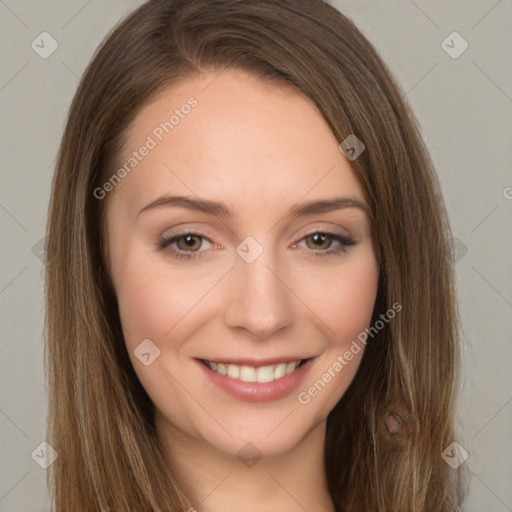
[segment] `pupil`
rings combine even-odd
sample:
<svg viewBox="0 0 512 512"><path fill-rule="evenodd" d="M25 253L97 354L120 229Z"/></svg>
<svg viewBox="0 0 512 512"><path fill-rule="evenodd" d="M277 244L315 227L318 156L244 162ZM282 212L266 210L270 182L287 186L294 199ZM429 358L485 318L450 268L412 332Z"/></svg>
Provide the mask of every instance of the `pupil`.
<svg viewBox="0 0 512 512"><path fill-rule="evenodd" d="M185 243L188 248L197 248L197 243L198 237L197 237L194 235L185 235L182 239Z"/></svg>
<svg viewBox="0 0 512 512"><path fill-rule="evenodd" d="M320 246L324 241L325 243L325 234L322 233L318 233L314 235L314 242L319 244Z"/></svg>

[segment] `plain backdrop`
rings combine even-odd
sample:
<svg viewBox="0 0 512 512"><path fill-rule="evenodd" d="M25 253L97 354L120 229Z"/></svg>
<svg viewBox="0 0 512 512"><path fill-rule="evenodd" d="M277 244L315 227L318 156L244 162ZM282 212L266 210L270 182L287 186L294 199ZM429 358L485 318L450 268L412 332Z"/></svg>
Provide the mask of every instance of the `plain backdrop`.
<svg viewBox="0 0 512 512"><path fill-rule="evenodd" d="M457 416L462 429L456 441L467 451L471 480L467 511L498 512L512 511L512 448L512 320L512 73L511 69L512 29L512 0L450 1L393 0L385 2L333 0L333 5L350 17L375 46L396 77L417 118L436 167L451 224L457 258L456 273L463 335L465 368ZM1 59L0 94L1 118L1 160L0 217L1 236L0 295L1 350L0 355L0 511L30 512L51 510L45 483L45 470L36 463L32 455L45 439L46 394L43 365L43 273L41 247L46 225L50 186L66 115L80 77L102 38L118 21L143 2L136 0L49 0L42 2L22 0L0 0Z"/></svg>

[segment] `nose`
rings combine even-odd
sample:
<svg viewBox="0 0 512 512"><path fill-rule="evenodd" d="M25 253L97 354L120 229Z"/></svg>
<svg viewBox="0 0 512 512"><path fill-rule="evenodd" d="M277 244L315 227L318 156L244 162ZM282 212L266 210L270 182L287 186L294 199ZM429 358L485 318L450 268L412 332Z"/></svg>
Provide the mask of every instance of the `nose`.
<svg viewBox="0 0 512 512"><path fill-rule="evenodd" d="M240 257L236 256L234 267L230 274L228 301L225 311L225 322L231 328L238 328L246 330L259 339L265 339L293 324L294 316L293 301L296 300L286 277L284 266L278 266L270 251L265 250L253 263L248 263Z"/></svg>

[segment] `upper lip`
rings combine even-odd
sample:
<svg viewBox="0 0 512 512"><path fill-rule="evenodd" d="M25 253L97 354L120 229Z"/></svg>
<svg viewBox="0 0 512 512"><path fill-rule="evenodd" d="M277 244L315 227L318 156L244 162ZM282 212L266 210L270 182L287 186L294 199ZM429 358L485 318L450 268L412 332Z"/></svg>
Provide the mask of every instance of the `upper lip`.
<svg viewBox="0 0 512 512"><path fill-rule="evenodd" d="M253 367L270 366L276 364L286 363L310 359L313 357L289 356L276 357L263 359L257 358L252 359L248 358L224 358L220 357L206 358L199 358L200 360L218 363L231 364L239 366L249 366Z"/></svg>

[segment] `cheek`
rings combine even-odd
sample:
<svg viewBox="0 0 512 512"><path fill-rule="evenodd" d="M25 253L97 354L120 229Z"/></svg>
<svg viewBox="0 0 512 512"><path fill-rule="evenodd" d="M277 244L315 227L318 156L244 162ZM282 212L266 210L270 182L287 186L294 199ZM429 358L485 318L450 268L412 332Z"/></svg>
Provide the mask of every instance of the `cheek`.
<svg viewBox="0 0 512 512"><path fill-rule="evenodd" d="M353 257L349 264L340 266L336 270L332 270L321 277L324 287L316 286L312 288L317 292L309 299L311 304L316 304L315 311L326 325L325 330L327 337L337 345L344 346L351 343L363 329L368 326L371 320L378 288L378 269L372 253L368 251Z"/></svg>
<svg viewBox="0 0 512 512"><path fill-rule="evenodd" d="M160 341L168 336L173 336L180 326L180 321L184 319L201 297L202 287L197 283L193 286L184 286L179 278L173 279L166 278L164 272L159 272L154 268L143 268L137 264L135 272L117 289L117 295L122 325L128 335L126 341L130 344L137 343L141 337Z"/></svg>
<svg viewBox="0 0 512 512"><path fill-rule="evenodd" d="M314 311L321 320L315 322L325 335L326 347L317 367L298 392L296 398L304 409L304 414L314 415L316 421L324 420L347 390L355 375L361 362L366 345L357 338L370 324L378 288L378 267L372 252L361 251L345 264L316 276L314 290L308 297L309 303L315 304Z"/></svg>
<svg viewBox="0 0 512 512"><path fill-rule="evenodd" d="M157 344L162 351L171 349L179 353L181 344L179 340L186 340L192 333L193 329L201 325L207 316L205 306L216 292L213 288L219 276L210 269L188 271L184 269L171 268L168 261L163 257L157 257L148 250L144 249L134 243L133 246L126 245L123 251L118 251L117 258L114 263L117 267L116 292L121 320L127 346L130 352L143 340L147 338Z"/></svg>

